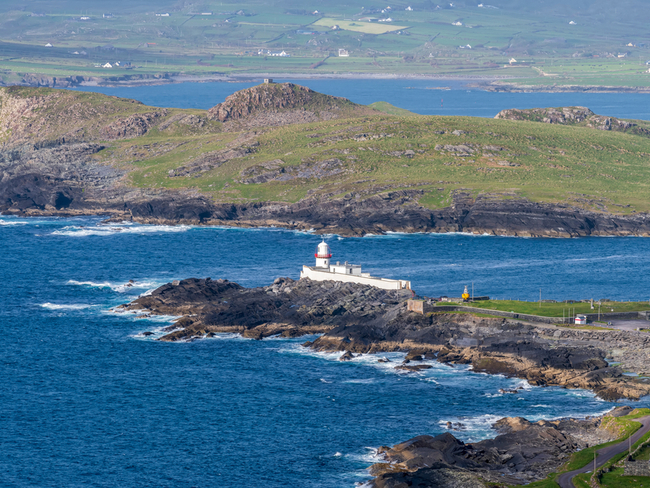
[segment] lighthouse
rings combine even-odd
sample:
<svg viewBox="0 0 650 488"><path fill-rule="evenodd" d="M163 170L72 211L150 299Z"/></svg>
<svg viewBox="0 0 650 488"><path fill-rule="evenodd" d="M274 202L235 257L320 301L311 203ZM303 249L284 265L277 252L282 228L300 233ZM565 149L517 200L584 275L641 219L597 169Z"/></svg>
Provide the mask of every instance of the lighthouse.
<svg viewBox="0 0 650 488"><path fill-rule="evenodd" d="M316 260L315 267L318 268L325 268L329 271L330 264L331 252L328 245L323 241L317 246L317 251L315 255Z"/></svg>
<svg viewBox="0 0 650 488"><path fill-rule="evenodd" d="M371 276L369 273L363 273L360 265L351 264L346 261L343 263L337 261L334 265L330 261L332 254L328 244L323 241L317 246L317 251L315 254L315 267L304 265L300 275L300 279L310 279L314 281L333 281L348 282L369 285L388 290L411 290L411 281L390 279Z"/></svg>

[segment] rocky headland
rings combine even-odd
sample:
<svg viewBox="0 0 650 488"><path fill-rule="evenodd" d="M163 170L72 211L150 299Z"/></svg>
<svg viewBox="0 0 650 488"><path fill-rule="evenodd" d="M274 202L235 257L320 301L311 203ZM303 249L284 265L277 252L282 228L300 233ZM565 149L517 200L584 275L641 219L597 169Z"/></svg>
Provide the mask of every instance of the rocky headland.
<svg viewBox="0 0 650 488"><path fill-rule="evenodd" d="M485 164L476 170L488 176L532 171L529 165L514 160L540 148L530 147L535 136L526 136L524 154L504 143L505 135L489 131L490 145L471 142L476 136L465 130L432 130L427 118L415 123L418 136L429 134L442 142L427 145L407 134L404 120L337 97L331 97L291 83L260 85L234 94L208 111L189 111L145 106L139 102L89 93L18 87L0 88L0 212L19 215L104 215L114 220L131 220L143 223L254 226L274 226L350 236L396 232L446 232L543 237L612 236L650 236L650 215L601 197L571 191L568 201L538 202L514 191L477 191L463 187L462 181L422 180L400 183L406 176L377 180L385 175L368 175L369 170L358 165L365 157L386 159L388 172L409 168L419 158L439 158L441 168ZM580 106L557 109L511 110L500 113L496 118L586 127L648 139L648 130L631 122L596 115ZM295 163L287 163L293 151L279 153L276 147L288 133L264 142L264 138L289 125L293 132L308 132L305 146L309 154ZM557 160L566 158L566 151L553 147L543 159L543 167L568 174L568 168ZM311 132L313 123L335 123L333 135ZM363 131L362 124L385 124L386 130ZM218 178L223 180L217 191L201 180ZM619 179L612 171L595 176L612 182ZM149 172L139 171L140 164L148 160L155 161ZM381 150L378 144L399 144L399 149ZM292 191L303 196L283 200ZM430 198L441 200L437 205L425 204ZM270 157L254 161L262 151ZM616 148L616 156L631 152Z"/></svg>
<svg viewBox="0 0 650 488"><path fill-rule="evenodd" d="M333 281L317 282L306 279L279 278L268 287L246 288L226 280L188 279L166 284L147 295L120 307L116 311L139 311L152 314L181 316L159 340L171 341L200 339L219 332L231 332L258 339L278 334L289 337L318 333L322 335L304 346L320 351L339 352L350 355L400 351L409 352L405 369L418 369L418 361L430 356L445 364L470 364L475 371L518 377L538 386L554 385L592 390L606 400L637 399L650 393L650 382L624 375L624 369L642 373L650 370L650 363L646 352L650 339L643 332L573 330L545 324L524 323L503 318L480 317L464 313L428 313L424 315L408 311L406 302L411 292L383 290L371 286ZM609 366L605 357L622 361L619 366Z"/></svg>
<svg viewBox="0 0 650 488"><path fill-rule="evenodd" d="M588 389L607 400L636 400L650 393L650 384L644 379L623 375L624 370L644 372L650 369L650 359L647 353L650 337L640 332L575 330L546 324L534 324L501 318L479 317L465 313L428 313L423 315L407 310L406 302L411 295L409 291L390 291L364 285L331 281L320 282L279 278L267 287L246 288L230 281L192 278L169 283L115 310L120 313L155 314L180 316L175 323L165 328L161 341L189 341L209 338L218 333L228 332L259 340L276 335L291 337L318 334L317 338L302 345L315 350L341 353L341 360L352 360L356 355L401 351L407 353L403 362L396 367L409 375L430 367L426 362L434 359L445 364L470 364L474 371L523 378L533 385ZM434 437L423 435L392 447L383 447L378 450L384 461L371 467L372 486L379 488L418 486L467 487L487 486L486 482L521 484L543 478L560 467L572 453L585 447L616 439L618 432L603 428L605 416L583 420L569 419L533 422L520 418L505 418L493 425L498 437L467 445L452 435L458 426L448 425L449 432ZM623 407L607 415L624 415L629 407ZM622 362L616 366L609 366L606 357ZM377 361L387 361L379 355Z"/></svg>

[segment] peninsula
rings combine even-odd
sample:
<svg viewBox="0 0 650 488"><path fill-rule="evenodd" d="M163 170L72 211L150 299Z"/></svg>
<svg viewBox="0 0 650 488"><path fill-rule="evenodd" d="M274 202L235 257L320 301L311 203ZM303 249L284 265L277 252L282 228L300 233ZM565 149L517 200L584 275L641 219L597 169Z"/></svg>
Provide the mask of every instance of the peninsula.
<svg viewBox="0 0 650 488"><path fill-rule="evenodd" d="M650 235L650 205L647 188L650 170L646 163L650 150L650 123L596 115L583 106L523 111L505 110L494 119L405 115L383 103L375 106L394 115L289 83L268 83L237 92L208 111L149 107L133 100L64 90L18 87L0 88L0 213L23 215L106 215L112 219L152 223L281 227L347 235L392 232L463 232L521 236L573 237L577 236Z"/></svg>

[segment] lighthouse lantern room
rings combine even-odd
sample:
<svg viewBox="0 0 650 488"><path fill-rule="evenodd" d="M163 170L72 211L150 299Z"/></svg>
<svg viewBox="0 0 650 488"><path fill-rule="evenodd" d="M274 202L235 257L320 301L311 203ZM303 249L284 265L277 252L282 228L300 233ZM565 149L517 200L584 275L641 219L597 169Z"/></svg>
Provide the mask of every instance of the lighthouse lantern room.
<svg viewBox="0 0 650 488"><path fill-rule="evenodd" d="M329 271L331 252L328 245L323 241L318 245L317 252L315 255L316 259L315 267L320 268L325 268Z"/></svg>

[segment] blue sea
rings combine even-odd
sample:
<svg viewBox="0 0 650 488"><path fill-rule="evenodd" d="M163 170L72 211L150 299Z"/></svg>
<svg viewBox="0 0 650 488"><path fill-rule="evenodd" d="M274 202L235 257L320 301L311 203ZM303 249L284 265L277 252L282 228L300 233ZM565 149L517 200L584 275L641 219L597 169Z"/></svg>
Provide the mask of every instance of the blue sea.
<svg viewBox="0 0 650 488"><path fill-rule="evenodd" d="M467 82L450 80L395 79L275 79L276 83L288 81L306 86L319 92L347 98L354 102L362 104L384 101L419 114L428 115L494 117L501 110L514 108L523 109L539 107L584 106L598 114L629 119L650 120L650 94L592 93L494 93L466 87ZM248 82L221 82L187 83L132 87L81 87L74 90L101 92L105 94L136 99L148 105L166 107L208 109L221 102L232 93L259 84L263 80L259 79ZM439 90L444 87L450 90Z"/></svg>
<svg viewBox="0 0 650 488"><path fill-rule="evenodd" d="M254 341L227 334L196 342L162 343L143 337L143 331L158 331L173 318L140 319L111 309L172 280L193 277L226 278L246 286L262 286L283 275L297 279L301 265L310 263L320 236L287 230L178 226L146 226L127 223L103 225L100 218L23 218L0 216L1 343L0 366L0 485L4 487L352 487L369 479L366 468L376 460L375 449L419 435L444 433L446 421L463 423L462 430L453 433L466 442L494 436L489 424L504 416L524 416L532 420L600 414L614 406L586 391L533 387L521 380L474 373L465 366L434 365L432 369L415 374L399 373L393 368L403 355L387 354L392 363L377 363L378 356L366 355L349 362L338 362L338 354L315 353L300 347L307 338ZM410 279L420 295L457 295L474 282L475 293L501 298L536 299L541 288L544 298L600 298L650 300L650 239L633 238L532 239L461 235L392 235L357 238L326 236L335 258L362 264L368 271L389 277ZM521 385L524 389L517 395L503 395L497 390Z"/></svg>

